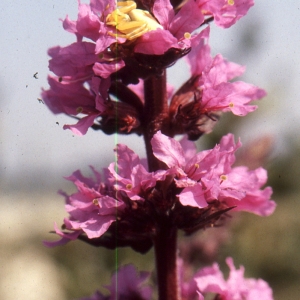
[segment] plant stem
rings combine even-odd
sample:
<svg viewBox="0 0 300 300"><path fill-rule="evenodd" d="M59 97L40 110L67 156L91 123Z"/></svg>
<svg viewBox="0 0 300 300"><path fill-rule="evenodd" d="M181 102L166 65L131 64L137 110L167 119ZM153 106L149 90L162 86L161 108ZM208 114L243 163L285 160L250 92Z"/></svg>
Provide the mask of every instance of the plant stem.
<svg viewBox="0 0 300 300"><path fill-rule="evenodd" d="M153 154L151 145L150 141L155 133L163 128L167 120L168 116L168 110L166 80L166 71L164 70L161 76L152 76L144 80L144 93L145 103L143 123L144 133L144 137L147 155L149 171L153 171L157 170L161 168L161 163L156 158Z"/></svg>
<svg viewBox="0 0 300 300"><path fill-rule="evenodd" d="M158 225L159 229L155 238L154 243L156 266L158 288L158 292L159 300L176 300L180 299L179 295L179 291L177 275L176 257L177 253L177 232L176 228L167 222L162 222Z"/></svg>
<svg viewBox="0 0 300 300"><path fill-rule="evenodd" d="M156 215L156 234L154 238L154 243L156 266L159 300L179 300L176 260L177 248L177 229L173 224L167 212L162 211ZM164 168L164 164L157 159L153 154L151 144L151 140L154 134L160 130L165 133L167 132L168 118L168 107L166 73L165 69L161 76L151 76L144 81L144 94L145 102L143 119L144 137L147 155L149 172ZM161 201L168 201L165 199L161 199Z"/></svg>

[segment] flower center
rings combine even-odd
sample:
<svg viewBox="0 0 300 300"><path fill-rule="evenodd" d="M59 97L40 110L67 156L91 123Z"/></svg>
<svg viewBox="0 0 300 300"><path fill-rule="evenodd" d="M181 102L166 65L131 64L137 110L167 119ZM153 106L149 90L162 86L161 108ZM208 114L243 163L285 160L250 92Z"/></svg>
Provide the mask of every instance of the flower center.
<svg viewBox="0 0 300 300"><path fill-rule="evenodd" d="M119 32L119 33L108 32L112 36L125 38L129 40L133 40L141 36L150 31L158 29L158 28L163 29L163 28L149 12L144 10L138 9L134 1L126 1L122 2L118 2L117 8L112 13L107 16L106 21L106 25L110 25L115 27Z"/></svg>
<svg viewBox="0 0 300 300"><path fill-rule="evenodd" d="M132 188L132 184L127 184L126 187L126 189L131 190Z"/></svg>
<svg viewBox="0 0 300 300"><path fill-rule="evenodd" d="M78 114L82 112L83 110L83 108L82 107L78 107L76 110L76 111Z"/></svg>
<svg viewBox="0 0 300 300"><path fill-rule="evenodd" d="M226 179L227 181L227 176L223 174L223 175L220 176L221 182L225 181Z"/></svg>
<svg viewBox="0 0 300 300"><path fill-rule="evenodd" d="M92 202L95 206L99 206L99 203L97 199L93 199Z"/></svg>

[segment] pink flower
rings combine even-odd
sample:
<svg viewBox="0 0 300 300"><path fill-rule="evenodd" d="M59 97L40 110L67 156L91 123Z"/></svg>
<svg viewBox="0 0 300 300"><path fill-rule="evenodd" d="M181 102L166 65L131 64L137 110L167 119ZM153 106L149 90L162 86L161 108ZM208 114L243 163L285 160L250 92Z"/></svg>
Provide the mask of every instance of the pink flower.
<svg viewBox="0 0 300 300"><path fill-rule="evenodd" d="M79 3L79 11L77 21L71 21L67 16L63 23L64 29L75 34L77 38L77 42L65 47L52 47L48 52L51 58L49 62L49 68L58 78L49 75L50 90L43 90L42 96L45 103L54 113L65 113L71 115L86 114L77 124L64 126L64 129L71 129L75 134L82 135L86 133L89 127L93 125L95 118L103 115L107 108L104 102L108 100L108 89L110 85L109 75L117 71L125 65L122 60L111 59L111 54L105 52L101 57L98 54L108 48L112 43L125 41L123 39L119 39L108 34L109 30L105 24L105 17L115 8L115 1L110 0L98 1L93 0L90 5ZM93 41L91 42L83 41L84 37Z"/></svg>
<svg viewBox="0 0 300 300"><path fill-rule="evenodd" d="M193 84L195 89L198 93L197 99L198 101L198 106L197 108L201 114L207 114L220 111L224 112L231 111L234 115L244 116L253 111L258 107L253 105L248 105L251 101L259 99L266 95L265 91L257 87L247 83L238 81L234 82L228 82L232 79L243 74L246 68L244 67L226 60L219 54L214 59L210 55L210 48L207 43L209 34L209 29L205 29L198 37L199 41L198 45L192 48L191 52L187 55L187 59L190 65L192 75L195 79Z"/></svg>
<svg viewBox="0 0 300 300"><path fill-rule="evenodd" d="M252 0L209 0L211 1L203 0L197 0L196 2L204 14L209 16L213 16L216 24L217 25L223 28L227 28L231 26L237 22L241 18L246 15L250 7L254 5L254 1Z"/></svg>
<svg viewBox="0 0 300 300"><path fill-rule="evenodd" d="M143 286L144 282L149 278L149 272L142 272L138 273L136 269L133 265L126 265L119 269L117 275L113 275L111 285L105 287L111 292L110 300L117 299L131 299L134 294L136 298L141 299L150 299L152 294L152 289L148 286Z"/></svg>
<svg viewBox="0 0 300 300"><path fill-rule="evenodd" d="M93 75L92 68L93 65L97 59L97 55L95 53L95 44L88 42L77 42L65 47L57 46L49 49L48 54L51 58L49 62L49 70L58 76L72 76L73 79L78 78L84 78L88 76L90 77Z"/></svg>
<svg viewBox="0 0 300 300"><path fill-rule="evenodd" d="M65 208L69 214L69 218L65 218L63 227L70 232L62 232L55 223L55 231L62 239L56 242L45 242L44 244L51 247L64 244L79 237L83 240L91 243L111 246L118 239L120 245L131 246L137 251L144 253L152 247L152 241L148 236L148 229L151 234L154 227L152 217L149 213L151 204L143 204L145 199L149 200L153 189L156 185L157 181L162 181L166 178L167 172L163 170L159 170L156 172L148 172L141 162L138 156L130 149L124 145L120 144L116 146L117 159L117 163L111 163L104 175L107 181L102 183L100 173L91 167L96 180L82 176L81 171L76 171L66 179L73 182L77 188L77 192L71 195L60 192L65 198L66 203ZM110 231L111 237L103 241L99 238L108 231L113 222L118 220L118 230ZM96 242L90 242L89 239L96 239ZM141 246L137 245L141 241Z"/></svg>
<svg viewBox="0 0 300 300"><path fill-rule="evenodd" d="M256 280L251 278L246 280L244 277L244 268L236 269L234 266L232 258L227 258L226 262L230 270L229 276L227 280L225 280L223 275L219 268L218 264L214 263L212 267L208 267L204 268L195 274L194 279L196 283L198 291L203 294L210 293L214 293L218 294L220 299L225 300L238 300L242 299L249 300L255 300L259 299L266 300L272 300L273 298L271 289L265 281L261 279Z"/></svg>
<svg viewBox="0 0 300 300"><path fill-rule="evenodd" d="M102 125L97 124L97 128L110 132L110 123L115 117L115 106L109 98L108 91L113 81L112 74L126 67L123 75L118 73L118 81L121 77L127 82L136 82L139 76L144 76L145 71L140 71L141 65L133 55L137 50L132 48L132 41L129 45L125 44L126 38L119 35L113 36L117 31L115 27L109 24L107 18L116 8L116 2L111 0L99 1L93 0L90 5L78 3L78 17L76 21L71 21L67 15L63 23L64 29L76 35L78 41L65 47L56 46L48 50L50 57L49 68L57 77L49 76L50 89L43 91L42 96L45 103L53 113L64 113L80 119L76 125L64 125L64 129L70 129L74 134L82 135L86 133L89 127L94 126L95 118L99 122L104 121ZM181 57L186 51L186 45L178 45L185 39L182 32L192 28L191 24L186 26L178 21L172 9L173 15L170 26L172 33L167 29L153 30L145 34L144 40L140 36L134 43L136 48L145 49L141 52L152 54L163 54L169 50L175 53L175 60ZM129 132L140 125L135 107L124 106L119 107L119 120L115 120L120 124L120 132ZM174 62L166 60L166 67ZM184 48L183 52L174 50L173 47L180 49ZM133 73L134 78L129 78L128 73ZM196 6L193 15L196 11L201 12ZM123 94L118 90L115 94ZM161 73L160 68L155 71ZM198 26L193 23L194 29ZM157 31L153 36L152 31ZM154 11L159 12L155 7ZM101 121L97 117L102 117ZM170 7L165 9L170 10Z"/></svg>
<svg viewBox="0 0 300 300"><path fill-rule="evenodd" d="M65 208L69 215L69 219L65 218L64 221L64 228L74 233L65 233L59 230L55 224L55 230L58 235L62 237L60 241L52 243L50 242L45 242L45 245L50 246L62 245L69 241L77 238L80 234L85 233L89 239L97 238L104 234L116 219L116 211L124 209L124 203L114 198L109 195L109 186L108 186L101 182L101 175L92 167L96 180L84 177L79 171L75 171L72 175L65 178L68 180L73 182L77 188L78 191L70 196L62 192L60 193L65 196L66 203Z"/></svg>
<svg viewBox="0 0 300 300"><path fill-rule="evenodd" d="M126 145L118 144L115 150L117 157L117 163L111 163L108 169L110 172L110 176L109 180L114 186L117 191L124 191L131 200L144 200L141 196L144 192L155 186L157 181L165 179L165 172L161 171L153 172L149 173L141 163L139 157L130 149Z"/></svg>
<svg viewBox="0 0 300 300"><path fill-rule="evenodd" d="M191 143L189 147L188 155L184 155L185 151L178 141L164 135L158 131L154 136L151 142L154 155L160 160L166 164L169 169L168 172L174 174L177 187L182 188L181 192L178 196L179 200L182 204L201 208L206 207L212 200L217 200L228 205L229 207L236 206L235 210L245 210L263 216L269 215L275 210L275 203L269 199L272 191L269 186L263 190L259 189L265 184L267 178L265 170L261 168L251 171L244 167L232 168L235 158L235 152L241 145L240 141L235 145L233 134L229 134L223 137L220 143L210 150L202 151L198 153L191 151Z"/></svg>
<svg viewBox="0 0 300 300"><path fill-rule="evenodd" d="M94 77L89 81L90 89L88 90L84 85L85 82L80 80L75 80L71 77L67 77L62 81L60 82L59 78L49 76L48 81L50 86L50 90L43 90L42 97L44 102L54 114L64 113L71 116L86 115L79 120L77 124L73 125L65 125L63 129L71 129L76 135L83 135L87 132L88 128L94 124L94 120L106 111L107 104L107 90L110 83L110 79L102 79Z"/></svg>
<svg viewBox="0 0 300 300"><path fill-rule="evenodd" d="M111 281L111 285L105 287L110 291L110 295L105 296L98 291L92 296L90 297L81 298L81 300L102 300L131 299L150 300L152 295L152 287L145 285L145 282L148 278L150 274L147 272L138 272L134 266L130 264L122 267L113 275Z"/></svg>
<svg viewBox="0 0 300 300"><path fill-rule="evenodd" d="M137 40L134 50L139 53L161 55L171 48L185 49L191 47L191 41L197 37L199 33L190 36L204 21L204 17L194 0L188 0L176 14L169 0L155 0L153 7L153 14L159 22L163 29L159 29L147 32Z"/></svg>

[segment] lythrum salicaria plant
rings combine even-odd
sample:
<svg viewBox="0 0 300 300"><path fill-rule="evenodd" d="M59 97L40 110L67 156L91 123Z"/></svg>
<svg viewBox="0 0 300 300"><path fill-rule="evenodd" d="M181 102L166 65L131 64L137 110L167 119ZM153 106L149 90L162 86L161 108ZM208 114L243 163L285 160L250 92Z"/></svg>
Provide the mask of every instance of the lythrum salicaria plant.
<svg viewBox="0 0 300 300"><path fill-rule="evenodd" d="M235 153L243 144L228 132L214 148L197 152L194 143L203 135L211 132L223 113L230 112L238 116L244 116L258 108L250 103L265 96L265 91L251 84L236 80L245 71L245 67L228 61L220 54L212 57L209 44L210 22L225 29L233 25L248 12L249 8L254 4L253 0L144 0L117 2L113 0L91 0L89 5L78 2L78 20L70 20L68 16L63 20L63 28L75 36L75 42L65 47L52 47L48 53L50 57L49 68L54 74L48 77L50 88L42 92L43 101L54 114L63 113L74 118L74 123L63 126L78 135L85 135L90 128L104 134L137 134L144 138L147 157L147 164L126 145L117 144L115 149L116 159L102 173L92 166L93 177L89 178L76 171L66 179L73 182L78 191L71 195L63 193L69 218L64 219L62 229L55 225L55 232L61 238L55 242L44 242L49 246L61 245L77 239L92 245L105 247L111 249L127 246L142 254L154 247L155 268L158 296L153 296L152 288L144 283L149 274L137 271L133 265L122 266L113 277L106 296L98 291L92 296L84 299L141 299L180 300L206 299L206 295L212 295L215 300L272 299L272 291L266 282L260 279L244 279L244 268L236 269L231 257L226 260L229 270L229 276L226 280L216 263L201 269L186 281L185 264L178 253L177 234L179 230L189 235L209 227L217 227L210 230L219 230L218 225L229 215L234 216L234 211L245 211L266 217L274 212L275 204L270 198L273 189L264 186L267 179L267 172L262 168L251 170L244 166L234 167ZM180 88L171 87L167 82L166 70L184 57L190 67L190 77ZM184 136L181 140L173 139L178 135Z"/></svg>

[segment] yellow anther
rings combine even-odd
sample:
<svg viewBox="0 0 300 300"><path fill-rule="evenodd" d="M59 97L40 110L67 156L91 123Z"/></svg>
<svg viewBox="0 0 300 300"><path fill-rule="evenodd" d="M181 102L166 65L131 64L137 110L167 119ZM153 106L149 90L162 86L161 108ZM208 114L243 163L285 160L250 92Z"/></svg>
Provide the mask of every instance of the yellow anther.
<svg viewBox="0 0 300 300"><path fill-rule="evenodd" d="M92 202L95 206L99 206L99 203L97 199L93 199Z"/></svg>
<svg viewBox="0 0 300 300"><path fill-rule="evenodd" d="M126 187L126 189L131 190L132 188L132 184L127 184Z"/></svg>
<svg viewBox="0 0 300 300"><path fill-rule="evenodd" d="M82 112L83 110L83 108L82 107L78 107L76 110L76 111L78 114Z"/></svg>
<svg viewBox="0 0 300 300"><path fill-rule="evenodd" d="M189 32L185 32L187 33L184 33L184 38L189 39L191 38L191 34Z"/></svg>
<svg viewBox="0 0 300 300"><path fill-rule="evenodd" d="M194 165L196 169L197 169L201 166L197 163Z"/></svg>
<svg viewBox="0 0 300 300"><path fill-rule="evenodd" d="M227 180L227 176L225 175L221 175L220 178L222 181Z"/></svg>
<svg viewBox="0 0 300 300"><path fill-rule="evenodd" d="M233 6L235 4L234 0L228 0L227 2L229 3L227 4Z"/></svg>
<svg viewBox="0 0 300 300"><path fill-rule="evenodd" d="M234 103L230 102L228 106L231 108L235 107L234 106Z"/></svg>

